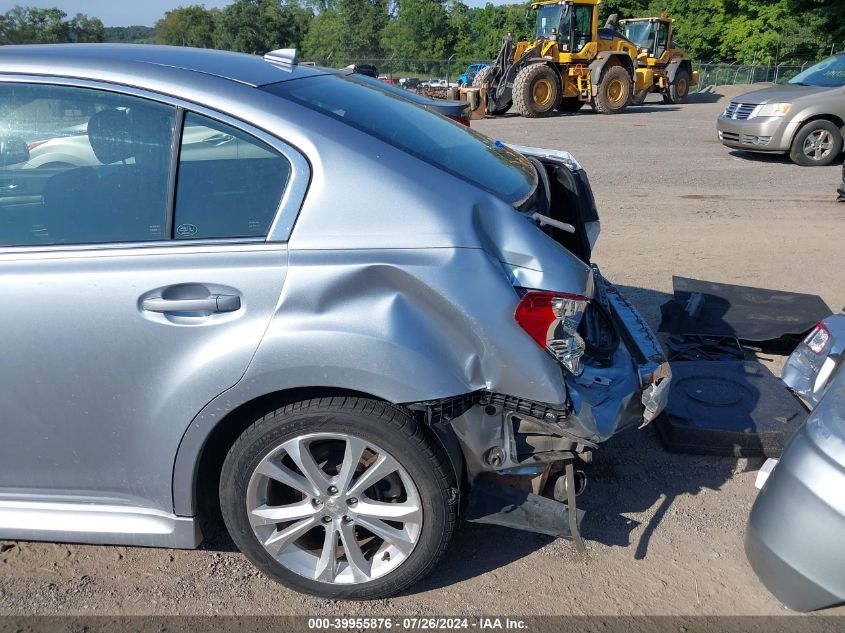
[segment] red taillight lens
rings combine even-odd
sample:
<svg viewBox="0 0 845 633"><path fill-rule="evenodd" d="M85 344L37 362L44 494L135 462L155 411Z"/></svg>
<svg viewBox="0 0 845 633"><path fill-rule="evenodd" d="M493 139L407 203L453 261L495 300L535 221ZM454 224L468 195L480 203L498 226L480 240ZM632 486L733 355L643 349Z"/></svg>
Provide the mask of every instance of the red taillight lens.
<svg viewBox="0 0 845 633"><path fill-rule="evenodd" d="M529 291L523 296L516 309L514 317L516 321L531 337L539 346L553 354L569 371L576 375L581 373L580 361L584 351L584 341L576 332L589 300L583 296L539 291Z"/></svg>
<svg viewBox="0 0 845 633"><path fill-rule="evenodd" d="M45 139L47 140L33 141L28 143L28 148L30 151L47 142L50 139Z"/></svg>
<svg viewBox="0 0 845 633"><path fill-rule="evenodd" d="M448 117L449 118L464 125L468 127L470 127L470 120L467 118L456 116L447 115Z"/></svg>
<svg viewBox="0 0 845 633"><path fill-rule="evenodd" d="M813 331L805 338L804 343L816 354L821 354L824 350L831 337L830 333L823 323L819 323Z"/></svg>

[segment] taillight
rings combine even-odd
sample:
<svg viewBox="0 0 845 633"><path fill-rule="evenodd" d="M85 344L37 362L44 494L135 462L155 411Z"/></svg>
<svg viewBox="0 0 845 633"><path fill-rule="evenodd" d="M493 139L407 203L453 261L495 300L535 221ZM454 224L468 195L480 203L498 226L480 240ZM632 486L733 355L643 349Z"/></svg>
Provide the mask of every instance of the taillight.
<svg viewBox="0 0 845 633"><path fill-rule="evenodd" d="M813 331L805 338L804 343L816 354L821 354L824 350L831 337L830 333L823 323L819 323Z"/></svg>
<svg viewBox="0 0 845 633"><path fill-rule="evenodd" d="M521 299L516 309L514 317L516 321L531 337L539 346L553 354L562 365L574 375L580 375L583 370L581 362L585 347L584 341L577 332L579 324L589 302L587 298L577 295L539 291L529 291Z"/></svg>
<svg viewBox="0 0 845 633"><path fill-rule="evenodd" d="M447 115L447 117L451 119L468 127L470 127L470 119L459 116Z"/></svg>

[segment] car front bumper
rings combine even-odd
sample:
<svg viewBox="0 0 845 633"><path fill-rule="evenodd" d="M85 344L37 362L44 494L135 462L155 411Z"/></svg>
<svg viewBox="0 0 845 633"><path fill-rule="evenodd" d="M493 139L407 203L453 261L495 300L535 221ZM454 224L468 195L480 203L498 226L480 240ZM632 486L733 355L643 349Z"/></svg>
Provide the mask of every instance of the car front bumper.
<svg viewBox="0 0 845 633"><path fill-rule="evenodd" d="M799 611L811 611L829 607L845 602L845 550L842 546L842 536L845 532L845 506L841 491L845 490L845 469L818 450L808 436L805 425L794 438L767 479L752 508L745 535L745 550L749 561L756 574L771 593L789 608Z"/></svg>
<svg viewBox="0 0 845 633"><path fill-rule="evenodd" d="M726 146L745 150L781 152L789 150L792 136L790 123L786 117L756 117L744 120L728 118L720 115L717 122L717 130L720 141Z"/></svg>

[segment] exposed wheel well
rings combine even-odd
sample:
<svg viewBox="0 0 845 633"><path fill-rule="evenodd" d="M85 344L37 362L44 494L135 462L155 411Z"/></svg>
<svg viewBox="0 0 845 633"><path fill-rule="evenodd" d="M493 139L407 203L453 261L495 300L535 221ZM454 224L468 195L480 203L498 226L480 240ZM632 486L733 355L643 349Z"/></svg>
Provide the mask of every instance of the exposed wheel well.
<svg viewBox="0 0 845 633"><path fill-rule="evenodd" d="M206 439L198 460L194 482L195 506L198 522L205 538L226 532L219 506L219 481L223 463L230 449L240 435L260 417L294 402L321 397L344 396L364 398L383 401L383 399L373 395L348 389L323 387L308 387L270 393L243 404L230 412L219 421ZM443 437L442 432L431 432L455 464L455 450L459 451L456 438ZM463 471L463 457L459 454L460 466L455 468ZM463 472L456 472L457 480L462 482Z"/></svg>

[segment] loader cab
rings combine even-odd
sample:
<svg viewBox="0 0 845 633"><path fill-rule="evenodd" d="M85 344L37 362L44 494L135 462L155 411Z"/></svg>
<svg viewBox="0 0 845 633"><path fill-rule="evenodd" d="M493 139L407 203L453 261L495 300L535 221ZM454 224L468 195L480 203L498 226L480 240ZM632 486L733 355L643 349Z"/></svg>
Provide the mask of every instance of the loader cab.
<svg viewBox="0 0 845 633"><path fill-rule="evenodd" d="M538 3L531 6L537 13L535 40L555 40L561 53L577 53L584 49L594 38L594 33L597 16L597 3L594 1L585 3L569 2Z"/></svg>
<svg viewBox="0 0 845 633"><path fill-rule="evenodd" d="M665 18L644 18L620 21L623 35L637 46L638 50L645 53L648 58L661 59L671 47L672 33L672 20Z"/></svg>

